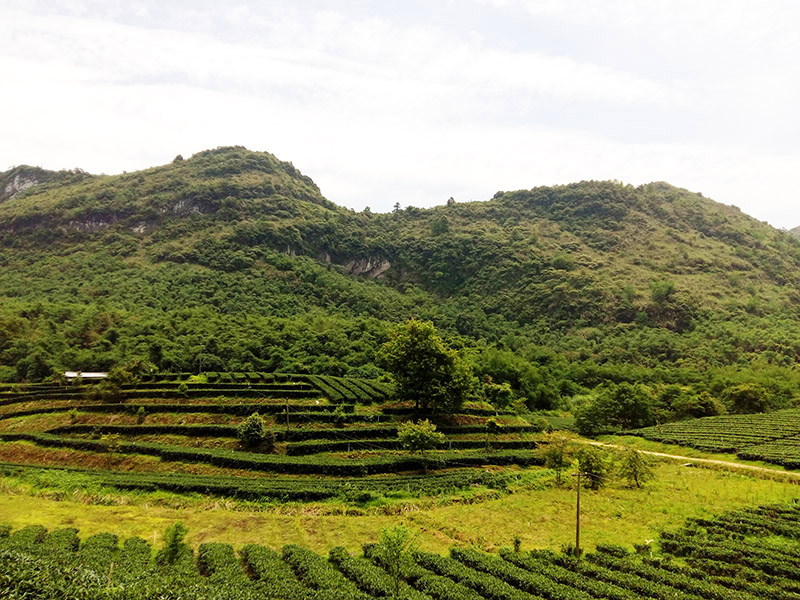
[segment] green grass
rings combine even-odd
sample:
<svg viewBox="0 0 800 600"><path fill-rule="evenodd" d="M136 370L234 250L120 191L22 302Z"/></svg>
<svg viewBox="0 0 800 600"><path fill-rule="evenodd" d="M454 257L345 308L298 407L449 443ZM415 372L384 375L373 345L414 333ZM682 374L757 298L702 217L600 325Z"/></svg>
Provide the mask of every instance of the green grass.
<svg viewBox="0 0 800 600"><path fill-rule="evenodd" d="M161 494L106 498L111 505L87 504L65 496L58 500L27 495L14 481L0 480L0 514L3 522L18 527L41 522L50 528L69 526L78 528L86 535L108 530L122 537L137 535L149 539L160 535L168 525L181 519L190 529L188 540L193 546L210 540L241 545L251 542L274 546L295 542L321 553L338 544L356 552L363 543L376 541L381 529L402 522L417 532L420 548L443 553L455 543L474 544L490 550L509 544L519 534L524 548L557 548L574 540L574 489L526 489L492 500L474 503L468 494L440 499L410 500L374 507L352 507L341 503L266 505L252 507L222 500L171 497L172 501L183 505L164 506L159 500L170 496ZM657 464L657 479L641 491L617 484L597 492L585 492L582 496L582 544L590 549L600 542L628 545L657 537L659 531L680 526L687 517L703 516L752 505L785 501L800 495L800 488L789 483L755 478L723 470L687 468L667 461ZM127 498L131 505L119 505Z"/></svg>

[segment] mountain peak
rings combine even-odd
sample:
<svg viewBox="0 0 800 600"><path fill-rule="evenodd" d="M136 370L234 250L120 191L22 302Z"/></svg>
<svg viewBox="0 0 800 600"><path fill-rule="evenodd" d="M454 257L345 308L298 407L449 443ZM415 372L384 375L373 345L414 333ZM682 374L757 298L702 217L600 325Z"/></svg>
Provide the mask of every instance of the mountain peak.
<svg viewBox="0 0 800 600"><path fill-rule="evenodd" d="M65 181L75 178L80 179L89 175L81 169L54 171L27 165L18 165L0 174L0 204L13 198L25 191L44 183L56 180Z"/></svg>

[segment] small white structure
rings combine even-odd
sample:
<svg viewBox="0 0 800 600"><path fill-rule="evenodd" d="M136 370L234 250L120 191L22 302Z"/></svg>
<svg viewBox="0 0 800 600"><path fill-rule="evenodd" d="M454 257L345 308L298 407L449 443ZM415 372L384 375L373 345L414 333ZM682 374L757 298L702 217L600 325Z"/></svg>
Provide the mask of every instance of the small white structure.
<svg viewBox="0 0 800 600"><path fill-rule="evenodd" d="M78 378L85 379L102 379L108 376L108 372L91 372L69 371L65 371L64 376L69 380Z"/></svg>

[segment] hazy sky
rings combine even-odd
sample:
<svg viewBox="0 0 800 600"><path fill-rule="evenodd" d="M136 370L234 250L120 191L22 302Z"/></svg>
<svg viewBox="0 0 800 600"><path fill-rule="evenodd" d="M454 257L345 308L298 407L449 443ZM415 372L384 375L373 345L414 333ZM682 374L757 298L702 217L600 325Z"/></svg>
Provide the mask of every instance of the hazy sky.
<svg viewBox="0 0 800 600"><path fill-rule="evenodd" d="M780 228L800 225L800 201L795 180L800 173L800 3L795 0L311 0L296 1L140 0L0 0L0 111L0 170L22 163L54 169L80 167L94 173L131 171L169 162L173 158L224 144L272 152L313 178L330 201L357 209L390 210L393 204L427 206L444 203L451 195L458 201L487 200L494 192L592 179L615 179L634 184L663 180L733 205Z"/></svg>

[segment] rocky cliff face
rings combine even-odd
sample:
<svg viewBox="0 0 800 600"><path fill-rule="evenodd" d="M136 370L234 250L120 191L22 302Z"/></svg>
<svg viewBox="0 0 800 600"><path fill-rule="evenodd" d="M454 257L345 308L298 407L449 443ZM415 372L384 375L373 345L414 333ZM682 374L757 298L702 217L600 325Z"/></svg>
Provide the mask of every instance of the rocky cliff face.
<svg viewBox="0 0 800 600"><path fill-rule="evenodd" d="M370 257L351 260L344 265L350 274L355 275L362 275L373 278L381 277L391 266L390 262L382 257Z"/></svg>
<svg viewBox="0 0 800 600"><path fill-rule="evenodd" d="M24 191L40 184L54 180L77 180L90 175L79 169L68 171L52 171L26 165L20 165L0 174L0 204L13 198Z"/></svg>
<svg viewBox="0 0 800 600"><path fill-rule="evenodd" d="M16 167L0 176L0 203L8 200L14 197L21 192L41 183L43 179L41 169L22 166L23 167ZM44 174L48 173L45 170Z"/></svg>

